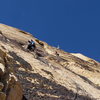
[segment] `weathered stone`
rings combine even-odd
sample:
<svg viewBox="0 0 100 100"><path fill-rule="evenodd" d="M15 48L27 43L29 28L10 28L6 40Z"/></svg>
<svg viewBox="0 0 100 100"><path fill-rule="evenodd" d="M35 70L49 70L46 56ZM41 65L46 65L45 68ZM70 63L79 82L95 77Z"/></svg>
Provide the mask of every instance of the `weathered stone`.
<svg viewBox="0 0 100 100"><path fill-rule="evenodd" d="M3 52L0 48L0 76L2 76L5 72L5 60L4 62L6 54L7 53Z"/></svg>
<svg viewBox="0 0 100 100"><path fill-rule="evenodd" d="M19 82L16 82L15 84L10 87L10 89L9 93L7 97L7 100L22 100L23 94L21 84L20 86Z"/></svg>
<svg viewBox="0 0 100 100"><path fill-rule="evenodd" d="M0 63L1 63L5 64L4 59L6 55L7 54L0 49Z"/></svg>
<svg viewBox="0 0 100 100"><path fill-rule="evenodd" d="M5 71L5 67L1 62L0 64L0 76L4 75Z"/></svg>
<svg viewBox="0 0 100 100"><path fill-rule="evenodd" d="M10 89L9 94L8 92L7 100L22 100L23 95L22 88L21 84L18 82L16 77L12 74L8 75L10 76L9 81L8 89Z"/></svg>
<svg viewBox="0 0 100 100"><path fill-rule="evenodd" d="M0 81L0 91L2 91L2 88L5 92L6 94L7 92L7 99L6 96L3 92L0 92L0 100L6 100L4 99L9 100L22 100L23 94L21 84L18 82L17 77L12 73L14 72L12 68L12 67L11 63L12 64L11 60L9 60L5 53L5 51L4 53L1 49L0 52L0 78L2 82L4 82L4 86Z"/></svg>
<svg viewBox="0 0 100 100"><path fill-rule="evenodd" d="M54 47L49 46L48 44L42 41L38 40L34 37L18 29L1 24L0 25L0 31L1 29L2 33L0 36L0 66L1 72L0 81L4 84L4 88L1 90L4 91L7 95L7 99L5 100L22 100L23 93L22 92L22 88L20 84L20 82L23 86L24 95L23 100L75 100L100 100L100 63L91 59L80 54L76 54L68 53ZM32 52L32 51L27 52L27 41L31 39L34 40L36 44L36 51ZM7 52L7 56L6 54L5 52Z"/></svg>
<svg viewBox="0 0 100 100"><path fill-rule="evenodd" d="M0 100L6 100L6 94L2 92L0 92Z"/></svg>
<svg viewBox="0 0 100 100"><path fill-rule="evenodd" d="M2 90L4 86L3 83L0 82L0 92Z"/></svg>

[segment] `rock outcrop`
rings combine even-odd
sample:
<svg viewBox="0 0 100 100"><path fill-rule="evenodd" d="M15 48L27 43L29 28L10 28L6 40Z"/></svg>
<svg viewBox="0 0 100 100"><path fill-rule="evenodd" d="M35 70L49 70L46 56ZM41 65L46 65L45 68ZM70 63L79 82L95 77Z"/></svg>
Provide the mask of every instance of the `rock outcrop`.
<svg viewBox="0 0 100 100"><path fill-rule="evenodd" d="M77 54L65 52L64 51L48 45L48 44L44 42L39 40L31 35L30 33L22 31L18 29L2 24L0 24L0 100L100 100L100 63L96 61L81 54ZM27 41L31 39L35 41L36 46L36 50L33 52L29 51L26 49L27 45Z"/></svg>
<svg viewBox="0 0 100 100"><path fill-rule="evenodd" d="M11 64L11 59L7 56L6 52L3 52L0 48L0 100L22 100L23 94L21 84L19 83L17 78L14 74L13 70L13 66Z"/></svg>

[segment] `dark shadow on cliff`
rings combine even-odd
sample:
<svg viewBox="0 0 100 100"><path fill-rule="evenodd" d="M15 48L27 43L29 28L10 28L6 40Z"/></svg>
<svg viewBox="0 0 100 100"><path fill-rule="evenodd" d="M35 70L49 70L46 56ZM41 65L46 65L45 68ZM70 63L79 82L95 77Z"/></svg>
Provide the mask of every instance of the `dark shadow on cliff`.
<svg viewBox="0 0 100 100"><path fill-rule="evenodd" d="M24 89L24 93L27 93L25 94L24 94L26 97L27 98L27 94L31 97L29 98L33 98L33 100L94 100L87 96L80 95L76 93L75 93L71 90L69 90L65 87L59 84L58 84L54 81L48 79L42 76L38 73L30 73L23 71L18 71L17 74L17 76L22 84L23 84ZM31 83L31 79L35 80L34 81L34 83ZM22 77L19 76L21 75Z"/></svg>
<svg viewBox="0 0 100 100"><path fill-rule="evenodd" d="M94 87L94 88L99 89L100 89L100 86L96 86L94 83L84 76L78 74L71 70L67 68L66 69L68 70L81 78L86 82Z"/></svg>
<svg viewBox="0 0 100 100"><path fill-rule="evenodd" d="M18 56L15 52L9 52L10 56L14 57L13 58L14 63L14 67L22 66L23 67L27 70L32 70L32 66L26 61L22 58ZM20 64L20 65L16 63L19 62Z"/></svg>

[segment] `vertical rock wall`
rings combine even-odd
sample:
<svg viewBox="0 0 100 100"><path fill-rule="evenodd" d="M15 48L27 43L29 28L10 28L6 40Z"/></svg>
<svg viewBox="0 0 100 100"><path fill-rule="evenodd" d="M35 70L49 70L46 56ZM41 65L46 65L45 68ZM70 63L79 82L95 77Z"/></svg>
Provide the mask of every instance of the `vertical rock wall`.
<svg viewBox="0 0 100 100"><path fill-rule="evenodd" d="M1 50L0 51L0 100L22 100L23 94L21 85L18 81L16 76L14 75L12 66L11 65L10 59L11 58L7 57L6 53Z"/></svg>

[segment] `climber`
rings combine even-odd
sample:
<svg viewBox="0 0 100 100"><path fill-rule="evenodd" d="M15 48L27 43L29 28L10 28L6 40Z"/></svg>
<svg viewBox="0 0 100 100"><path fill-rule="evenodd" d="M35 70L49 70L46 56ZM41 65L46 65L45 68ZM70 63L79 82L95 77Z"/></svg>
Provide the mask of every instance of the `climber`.
<svg viewBox="0 0 100 100"><path fill-rule="evenodd" d="M58 58L59 54L56 50L55 54Z"/></svg>
<svg viewBox="0 0 100 100"><path fill-rule="evenodd" d="M32 40L27 42L29 42L27 49L31 51L34 51L36 47L35 44L36 43Z"/></svg>

